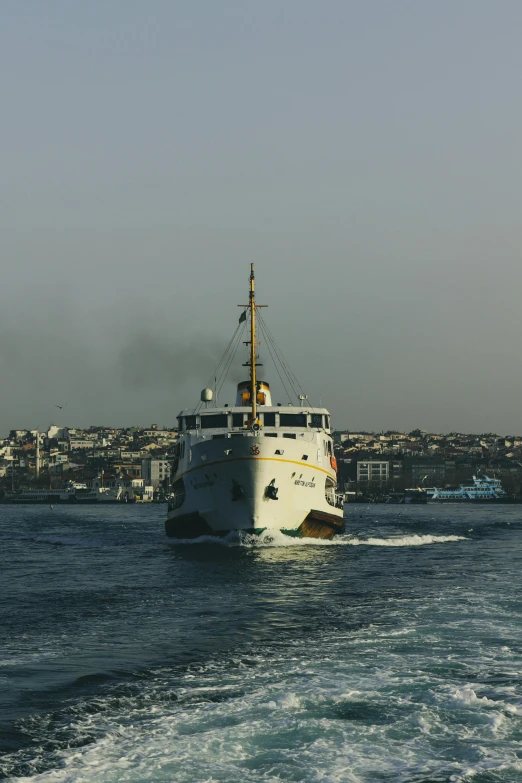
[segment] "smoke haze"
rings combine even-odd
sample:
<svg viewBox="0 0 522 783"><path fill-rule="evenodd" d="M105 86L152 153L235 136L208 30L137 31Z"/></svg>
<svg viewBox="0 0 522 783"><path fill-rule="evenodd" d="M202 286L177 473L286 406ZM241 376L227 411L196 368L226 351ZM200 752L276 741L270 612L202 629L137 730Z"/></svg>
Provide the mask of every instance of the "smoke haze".
<svg viewBox="0 0 522 783"><path fill-rule="evenodd" d="M518 358L521 327L522 108L519 100L521 4L510 0L425 3L291 0L253 5L230 0L192 4L159 0L148 3L27 4L6 0L0 33L2 124L0 344L0 437L12 428L46 426L50 420L69 425L174 424L178 410L195 405L233 331L246 299L250 261L256 264L256 286L268 323L313 403L328 406L337 428L522 432L520 405L522 370ZM242 345L220 399L230 403L246 357ZM264 377L274 385L276 401L287 401L263 345Z"/></svg>

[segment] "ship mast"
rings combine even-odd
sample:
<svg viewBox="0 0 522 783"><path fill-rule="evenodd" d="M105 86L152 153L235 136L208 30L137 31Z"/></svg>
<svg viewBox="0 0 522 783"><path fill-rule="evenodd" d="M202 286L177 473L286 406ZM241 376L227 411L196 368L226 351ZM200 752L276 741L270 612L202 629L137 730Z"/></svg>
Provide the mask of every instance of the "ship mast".
<svg viewBox="0 0 522 783"><path fill-rule="evenodd" d="M252 423L256 423L257 413L257 401L256 378L256 353L255 326L255 285L254 264L251 262L250 287L250 297L249 301L251 321L251 337L250 344L251 348L250 355L251 394Z"/></svg>
<svg viewBox="0 0 522 783"><path fill-rule="evenodd" d="M250 311L250 340L243 341L245 345L250 345L250 359L242 365L250 367L250 394L251 416L247 421L247 426L259 431L261 423L257 418L257 366L262 366L257 364L257 353L256 348L259 344L256 339L256 308L267 306L256 304L255 297L255 285L254 264L251 262L251 273L249 279L250 284L249 299L249 304L238 306L246 308L240 319L240 323L246 320L246 313L248 308Z"/></svg>

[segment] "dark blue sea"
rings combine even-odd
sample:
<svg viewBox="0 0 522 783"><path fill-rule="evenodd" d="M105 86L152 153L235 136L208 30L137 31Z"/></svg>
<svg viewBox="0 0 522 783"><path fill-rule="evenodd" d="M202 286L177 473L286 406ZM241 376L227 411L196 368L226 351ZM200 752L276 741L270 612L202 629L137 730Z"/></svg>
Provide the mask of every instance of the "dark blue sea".
<svg viewBox="0 0 522 783"><path fill-rule="evenodd" d="M522 506L351 506L347 514L347 534L332 542L306 542L277 536L270 542L242 541L175 543L163 536L164 506L34 507L3 506L0 511L0 779L45 783L241 783L295 781L310 783L492 783L522 780Z"/></svg>

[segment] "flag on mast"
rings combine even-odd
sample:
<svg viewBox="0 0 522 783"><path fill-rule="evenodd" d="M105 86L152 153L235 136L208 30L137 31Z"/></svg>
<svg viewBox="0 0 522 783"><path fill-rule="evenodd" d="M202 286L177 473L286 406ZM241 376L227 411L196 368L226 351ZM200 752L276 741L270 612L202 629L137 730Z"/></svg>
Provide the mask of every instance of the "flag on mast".
<svg viewBox="0 0 522 783"><path fill-rule="evenodd" d="M239 324L240 324L245 321L246 321L246 310L244 310L240 316L239 320Z"/></svg>

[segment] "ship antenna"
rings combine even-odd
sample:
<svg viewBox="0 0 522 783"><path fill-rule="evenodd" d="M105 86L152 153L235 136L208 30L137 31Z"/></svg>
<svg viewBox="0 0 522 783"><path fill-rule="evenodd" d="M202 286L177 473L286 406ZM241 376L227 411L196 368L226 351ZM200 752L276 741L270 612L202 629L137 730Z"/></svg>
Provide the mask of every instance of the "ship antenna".
<svg viewBox="0 0 522 783"><path fill-rule="evenodd" d="M254 264L251 262L250 287L250 297L249 301L250 305L251 327L251 349L250 363L251 387L252 423L255 423L257 418L257 401L256 378L256 336L255 329L256 325L255 320L255 285Z"/></svg>

